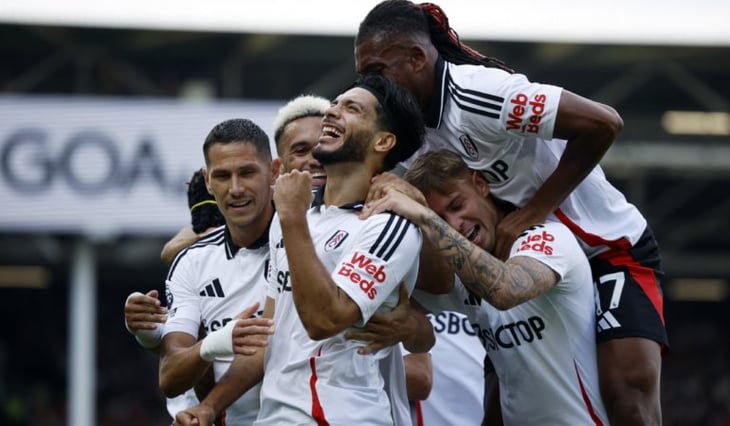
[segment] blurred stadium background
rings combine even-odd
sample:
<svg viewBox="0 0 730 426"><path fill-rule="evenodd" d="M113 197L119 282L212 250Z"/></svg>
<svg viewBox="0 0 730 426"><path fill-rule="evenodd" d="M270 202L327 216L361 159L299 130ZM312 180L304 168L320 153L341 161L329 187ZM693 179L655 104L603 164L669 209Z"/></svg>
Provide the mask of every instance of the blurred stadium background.
<svg viewBox="0 0 730 426"><path fill-rule="evenodd" d="M163 289L166 269L158 258L163 242L188 221L184 182L202 162L200 146L212 125L237 115L252 118L269 131L276 108L301 92L334 97L355 77L352 53L356 25L374 3L269 1L255 7L247 2L211 1L204 6L187 0L175 3L176 13L168 3L131 1L116 6L81 1L59 2L5 0L0 7L0 293L4 331L0 338L0 425L164 425L170 423L157 384L156 357L142 350L124 330L122 308L126 295L134 290ZM730 32L725 27L730 7L722 1L676 2L613 2L603 10L583 10L574 2L525 2L509 5L444 0L440 3L465 41L537 81L553 83L615 107L623 116L626 127L602 163L610 179L643 211L658 237L667 273L665 314L672 347L663 367L662 398L665 425L730 425L730 196Z"/></svg>

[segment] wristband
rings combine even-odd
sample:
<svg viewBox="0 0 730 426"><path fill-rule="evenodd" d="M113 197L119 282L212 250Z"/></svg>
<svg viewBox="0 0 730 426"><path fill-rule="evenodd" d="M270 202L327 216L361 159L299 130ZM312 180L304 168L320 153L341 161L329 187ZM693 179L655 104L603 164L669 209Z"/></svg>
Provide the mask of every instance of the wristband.
<svg viewBox="0 0 730 426"><path fill-rule="evenodd" d="M139 344L146 349L153 349L157 347L161 341L164 333L163 330L163 324L158 324L154 330L133 330L129 327L125 317L125 322L124 320L125 327L129 333L133 335ZM145 296L140 292L133 292L126 298L125 305L129 302L129 299L135 296Z"/></svg>
<svg viewBox="0 0 730 426"><path fill-rule="evenodd" d="M162 339L164 333L162 324L158 324L154 330L139 330L133 333L137 341L143 348L148 349L153 349L157 347L160 343Z"/></svg>
<svg viewBox="0 0 730 426"><path fill-rule="evenodd" d="M216 358L220 356L230 356L234 355L233 349L232 332L238 320L233 319L227 323L224 327L209 334L203 339L200 348L200 357L206 361L211 362Z"/></svg>

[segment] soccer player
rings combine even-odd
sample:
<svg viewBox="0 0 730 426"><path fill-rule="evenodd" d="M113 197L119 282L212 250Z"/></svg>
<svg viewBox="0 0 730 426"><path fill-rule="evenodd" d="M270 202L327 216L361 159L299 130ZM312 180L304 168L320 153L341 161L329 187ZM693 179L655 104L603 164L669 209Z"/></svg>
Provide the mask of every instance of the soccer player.
<svg viewBox="0 0 730 426"><path fill-rule="evenodd" d="M243 119L231 119L223 122L214 127L206 138L203 148L206 164L205 183L224 217L226 224L181 252L172 263L166 281L168 315L160 348L159 385L167 397L183 393L197 383L211 365L217 379L226 371L232 359L224 357L220 342L231 344L230 334L234 324L246 325L253 336L243 336L238 343L248 346L251 352L266 344L261 336L271 332L271 320L259 318L258 306L263 306L265 295L265 267L268 256L268 229L274 213L271 188L278 174L278 162L272 161L268 137L261 128L251 121ZM258 409L258 390L256 389L237 400L225 413L226 422L233 424L251 423ZM201 327L205 330L206 337L198 341L198 332Z"/></svg>
<svg viewBox="0 0 730 426"><path fill-rule="evenodd" d="M657 244L645 218L622 194L607 181L598 163L624 124L614 109L555 86L530 82L524 75L514 73L498 60L480 54L462 43L439 6L429 3L415 4L406 0L386 0L373 8L360 24L355 43L355 60L358 73L379 73L408 88L420 102L428 130L424 151L446 149L457 152L470 168L480 171L487 180L494 195L521 208L506 215L497 228L496 256L505 260L514 238L529 227L550 220L560 221L573 232L590 260L593 280L597 287L598 356L601 390L612 423L624 425L644 425L661 424L659 389L662 354L668 346L663 314L663 299L660 281L663 275Z"/></svg>
<svg viewBox="0 0 730 426"><path fill-rule="evenodd" d="M419 402L423 426L445 425L480 426L484 415L483 403L484 387L484 373L483 369L485 350L476 337L476 333L465 315L452 311L442 311L428 315L432 323L436 337L436 343L430 352L433 366L433 380L432 389L426 400ZM460 374L454 374L455 365L460 369Z"/></svg>
<svg viewBox="0 0 730 426"><path fill-rule="evenodd" d="M362 343L344 338L345 330L365 324L376 311L393 309L398 300L401 280L411 290L415 284L421 240L418 230L402 217L388 213L373 216L364 222L357 216L373 176L392 167L414 153L422 143L423 125L417 105L408 92L386 79L378 76L368 76L359 80L332 103L323 120L321 137L313 153L327 171L327 185L318 192L312 205L311 174L296 171L280 176L274 190L277 218L272 225L270 237L271 255L269 289L264 316L272 315L277 327L266 349L250 357L238 357L227 373L201 404L176 415L176 424L208 424L215 414L249 387L262 379L261 408L256 425L317 423L322 424L393 424L390 401L384 390L384 378L379 366L380 360L390 355L392 347L370 355L360 355L358 349ZM414 348L415 341L404 341L409 350L430 348Z"/></svg>
<svg viewBox="0 0 730 426"><path fill-rule="evenodd" d="M316 178L313 182L321 185L326 177L321 166L311 155L311 151L321 132L321 118L329 103L327 99L309 95L302 95L292 100L279 110L274 123L276 145L281 163L272 160L272 166L287 171L294 167L312 171ZM210 189L197 179L197 171L189 185L188 194L193 225L184 228L164 246L161 257L171 261L184 249L192 245L206 247L195 249L202 252L200 256L219 257L224 248L219 238L214 239L215 243L197 242L213 230L222 231L217 226L221 216L214 197L201 193L201 188L206 191ZM149 349L157 349L166 330L163 325L167 317L167 308L163 307L158 299L156 289L144 294L136 292L129 296L125 304L125 323L129 331L136 336L141 345ZM209 296L203 287L198 300L212 306L211 312L230 309L238 313L245 302L247 293L263 295L265 290L264 272L254 278L255 285L221 298ZM249 400L247 404L237 402L227 412L227 424L234 424L240 420L251 423L258 412L258 387L245 395ZM196 404L198 400L191 390L182 395L168 398L168 410L173 417L176 412ZM268 258L268 249L263 249L255 267L263 271ZM221 356L216 359L221 365L218 372L225 371L232 357ZM202 316L202 324L219 324L230 319L217 320L211 317ZM221 262L227 267L236 268L239 262L233 262L239 255ZM241 253L251 254L245 249L240 249ZM200 337L197 331L189 336ZM203 397L208 389L201 389ZM191 381L187 380L184 385L191 385ZM254 264L258 260L249 260ZM248 411L245 415L240 410ZM272 210L265 214L273 214ZM238 279L238 284L244 284Z"/></svg>
<svg viewBox="0 0 730 426"><path fill-rule="evenodd" d="M497 204L491 195L489 185L480 173L469 169L457 154L447 151L425 153L414 162L404 177L416 187L392 183L384 188L384 196L369 203L363 211L364 217L384 211L393 211L406 217L420 227L424 237L446 261L455 274L451 280L427 280L418 286L441 296L430 296L419 291L413 295L420 304L432 311L455 310L468 316L484 347L499 379L499 404L488 404L486 412L491 418L500 407L504 424L527 425L562 424L568 425L607 424L608 420L599 392L595 338L594 295L588 261L570 230L558 221L528 227L514 242L508 259L504 262L490 254L496 245L495 234L496 225L508 212L503 203Z"/></svg>

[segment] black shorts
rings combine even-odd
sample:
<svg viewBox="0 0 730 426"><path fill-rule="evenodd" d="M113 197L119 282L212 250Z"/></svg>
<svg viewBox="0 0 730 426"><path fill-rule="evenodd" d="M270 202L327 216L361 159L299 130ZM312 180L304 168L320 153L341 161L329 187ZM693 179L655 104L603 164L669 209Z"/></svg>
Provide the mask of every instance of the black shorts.
<svg viewBox="0 0 730 426"><path fill-rule="evenodd" d="M661 282L664 276L657 244L651 229L647 227L638 242L628 250L613 249L593 257L590 261L597 298L597 342L626 337L638 337L650 339L661 344L663 353L668 349L668 341L663 312L663 294Z"/></svg>

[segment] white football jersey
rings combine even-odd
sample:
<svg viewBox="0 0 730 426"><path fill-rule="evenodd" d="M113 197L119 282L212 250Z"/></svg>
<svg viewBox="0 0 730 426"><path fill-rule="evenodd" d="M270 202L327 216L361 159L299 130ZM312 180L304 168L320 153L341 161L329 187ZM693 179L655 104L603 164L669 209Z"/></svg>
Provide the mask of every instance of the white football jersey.
<svg viewBox="0 0 730 426"><path fill-rule="evenodd" d="M484 346L499 378L502 413L505 425L534 425L557 424L573 425L608 424L607 417L599 392L595 335L595 315L594 294L589 264L574 236L564 225L555 222L532 227L519 236L512 248L510 256L530 256L548 266L561 277L557 285L542 295L503 312L470 293L457 277L454 289L449 295L436 296L418 291L413 294L428 310L456 310L467 315Z"/></svg>
<svg viewBox="0 0 730 426"><path fill-rule="evenodd" d="M270 237L271 259L269 274L269 296L275 300L274 322L276 326L265 355L265 371L261 394L261 409L256 425L290 424L311 424L318 420L334 425L390 425L394 423L389 396L385 389L381 360L394 354L393 347L385 349L373 355L359 355L356 351L364 342L344 339L344 331L335 336L318 341L311 340L300 320L292 295L289 268L280 226L277 215L272 223ZM316 205L307 212L307 221L318 258L331 273L331 279L359 306L362 317L358 324L365 324L374 313L392 309L398 302L400 281L405 281L411 291L415 285L421 241L420 231L403 217L385 213L362 220L354 213L361 203L340 207Z"/></svg>
<svg viewBox="0 0 730 426"><path fill-rule="evenodd" d="M166 281L168 316L164 329L165 335L174 332L184 332L198 339L201 326L207 332L212 332L222 327L246 308L257 302L263 310L266 293L266 273L269 257L268 232L250 248L239 248L232 241L226 227L221 227L179 253L170 268ZM259 385L247 392L225 411L227 424L251 424L256 417L259 407ZM214 360L213 367L216 382L227 370L234 357L222 357ZM256 315L262 315L260 310Z"/></svg>
<svg viewBox="0 0 730 426"><path fill-rule="evenodd" d="M433 105L426 118L427 130L425 145L403 165L409 166L419 154L429 151L448 150L459 154L470 168L481 171L490 184L490 190L496 197L520 207L527 203L555 169L565 148L566 141L552 138L562 87L530 82L523 74L511 74L499 69L473 65L457 65L439 60L437 73L439 85ZM607 181L601 167L597 166L574 190L548 219L560 221L570 228L578 238L583 249L589 257L611 248L628 248L637 242L647 225L645 219L635 206L627 202L623 194Z"/></svg>
<svg viewBox="0 0 730 426"><path fill-rule="evenodd" d="M424 426L454 425L465 426L472 425L477 426L481 425L483 417L484 376L483 367L485 352L468 318L463 314L451 311L443 311L428 315L436 336L436 343L430 352L432 357L433 377L432 389L427 399L421 402L421 410Z"/></svg>

